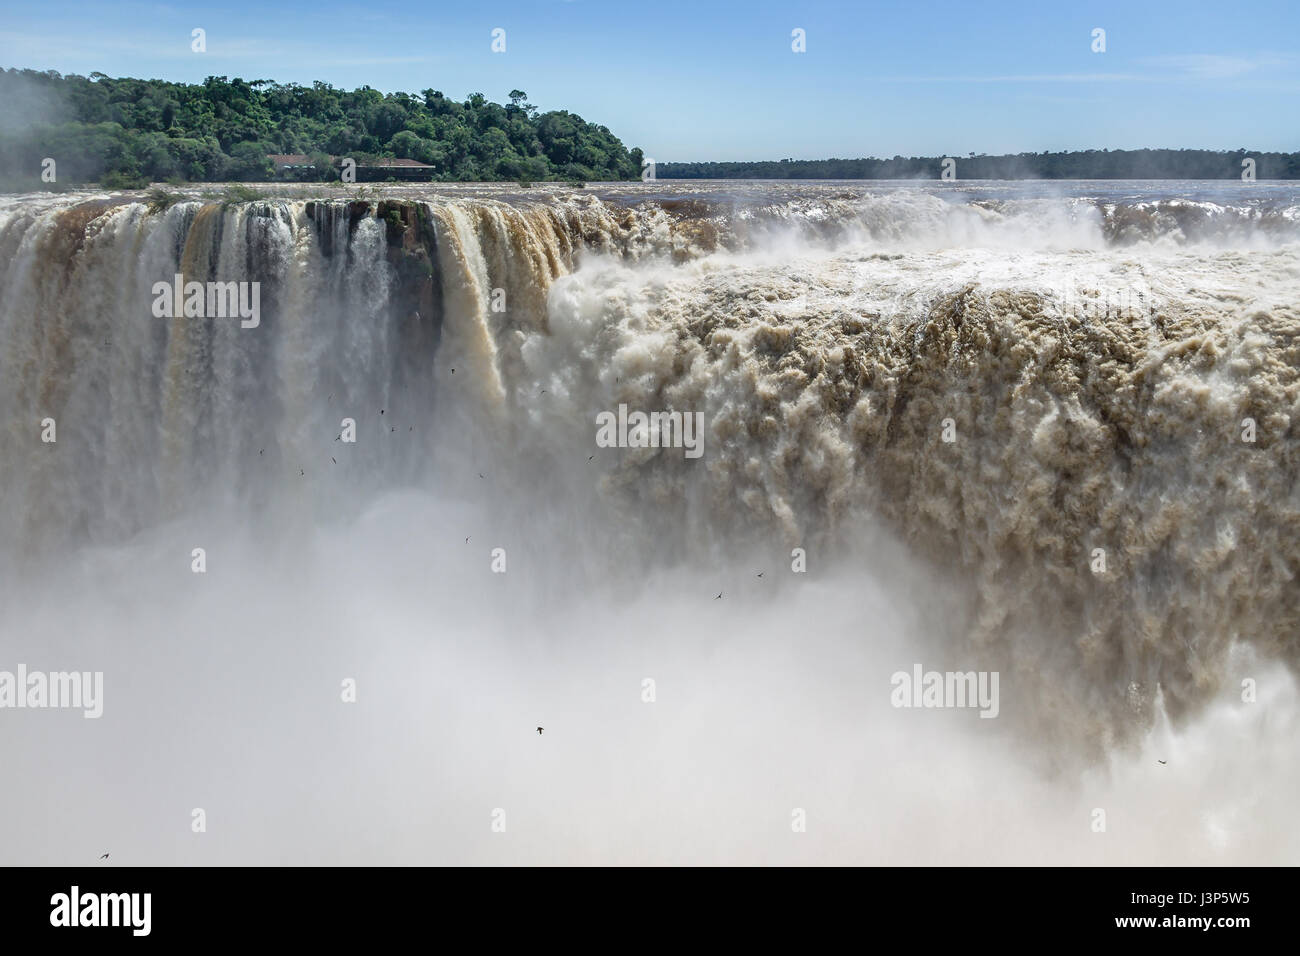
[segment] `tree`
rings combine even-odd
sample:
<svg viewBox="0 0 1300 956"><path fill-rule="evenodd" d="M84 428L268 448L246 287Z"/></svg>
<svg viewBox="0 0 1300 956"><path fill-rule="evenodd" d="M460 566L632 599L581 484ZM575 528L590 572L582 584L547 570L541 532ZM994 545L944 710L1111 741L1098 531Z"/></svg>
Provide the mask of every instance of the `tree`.
<svg viewBox="0 0 1300 956"><path fill-rule="evenodd" d="M109 77L101 73L84 76L10 69L0 71L0 119L5 119L4 103L32 102L31 90L40 92L40 119L23 123L0 122L0 169L39 169L42 156L68 156L59 163L59 182L90 182L116 172L115 183L180 176L193 180L264 179L274 174L267 153L302 153L312 157L314 169L297 174L327 179L337 174L333 163L321 157L400 157L436 165L440 179L494 178L543 180L561 177L635 178L640 174L640 153L631 153L607 128L562 111L539 115L522 90L511 90L506 107L472 92L461 103L434 89L387 94L366 86L349 92L317 80L309 86L210 75L200 84Z"/></svg>

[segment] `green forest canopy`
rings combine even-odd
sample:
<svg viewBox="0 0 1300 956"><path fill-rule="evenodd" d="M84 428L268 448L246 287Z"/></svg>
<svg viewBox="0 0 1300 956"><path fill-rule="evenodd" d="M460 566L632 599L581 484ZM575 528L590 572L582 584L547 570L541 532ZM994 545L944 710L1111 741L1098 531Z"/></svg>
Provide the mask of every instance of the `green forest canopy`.
<svg viewBox="0 0 1300 956"><path fill-rule="evenodd" d="M42 159L55 158L59 184L99 181L117 187L142 185L150 181L256 181L274 178L269 154L303 154L311 157L319 178L338 178L331 157L352 156L359 164L381 157L407 158L434 166L432 178L439 181L546 180L616 180L640 177L641 150L628 150L608 129L565 111L539 112L519 89L510 92L508 105L491 102L478 92L459 102L436 90L385 94L366 86L349 92L318 81L309 86L209 76L201 85L103 76L61 75L55 71L0 70L0 174L9 181L39 183Z"/></svg>
<svg viewBox="0 0 1300 956"><path fill-rule="evenodd" d="M1243 170L1242 159L1254 159L1256 179L1300 179L1300 153L1278 153L1240 149L1220 151L1196 149L1139 149L1028 153L994 156L953 154L957 179L1240 179ZM894 157L890 159L844 159L741 162L669 162L656 164L656 178L669 179L939 179L943 157Z"/></svg>
<svg viewBox="0 0 1300 956"><path fill-rule="evenodd" d="M312 168L293 171L296 178L337 179L337 157L350 156L360 164L382 158L407 159L430 165L435 181L605 181L635 179L641 174L642 150L626 148L609 130L566 111L538 112L522 90L512 90L504 106L477 92L458 102L435 90L386 94L366 86L349 92L318 81L309 86L211 76L201 84L10 69L0 71L0 182L16 188L39 188L43 159L56 159L59 185L99 181L113 187L141 186L150 181L260 181L275 178L270 154L301 154L310 158ZM1237 150L1137 149L956 156L958 179L1237 179L1244 159L1254 159L1258 179L1300 179L1300 154ZM655 164L659 179L938 179L943 157L876 158Z"/></svg>

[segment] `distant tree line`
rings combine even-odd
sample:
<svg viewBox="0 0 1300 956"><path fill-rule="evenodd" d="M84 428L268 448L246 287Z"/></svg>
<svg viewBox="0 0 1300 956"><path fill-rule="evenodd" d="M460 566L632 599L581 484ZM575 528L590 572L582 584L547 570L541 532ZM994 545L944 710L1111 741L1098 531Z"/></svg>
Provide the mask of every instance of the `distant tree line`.
<svg viewBox="0 0 1300 956"><path fill-rule="evenodd" d="M54 71L0 70L0 180L39 184L43 159L55 159L58 183L102 182L111 186L136 186L152 181L259 181L274 177L270 154L301 154L311 157L320 179L338 178L337 164L328 157L348 156L360 163L381 158L407 158L434 166L432 178L439 181L621 180L640 177L641 150L628 150L610 130L566 111L538 112L521 90L512 90L505 106L474 92L461 102L430 88L418 94L384 93L366 86L349 92L318 81L309 86L217 76L196 84L109 77L100 73L64 76Z"/></svg>
<svg viewBox="0 0 1300 956"><path fill-rule="evenodd" d="M960 156L953 154L957 179L1240 179L1243 170L1242 159L1254 159L1257 179L1300 179L1300 154L1239 150L1221 151L1190 149L1141 149L1137 150L1101 150ZM656 162L656 179L939 179L944 157L894 157L890 159L844 159L741 162Z"/></svg>

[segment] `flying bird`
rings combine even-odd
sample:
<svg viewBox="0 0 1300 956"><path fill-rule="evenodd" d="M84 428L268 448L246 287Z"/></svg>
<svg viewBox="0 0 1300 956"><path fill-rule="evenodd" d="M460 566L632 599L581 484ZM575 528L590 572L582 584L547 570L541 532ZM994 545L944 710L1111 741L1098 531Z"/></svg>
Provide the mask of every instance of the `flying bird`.
<svg viewBox="0 0 1300 956"><path fill-rule="evenodd" d="M536 729L538 734L541 735L543 734L543 727L537 727Z"/></svg>
<svg viewBox="0 0 1300 956"><path fill-rule="evenodd" d="M340 441L341 439L341 433L336 437L335 441Z"/></svg>
<svg viewBox="0 0 1300 956"><path fill-rule="evenodd" d="M1162 760L1158 760L1158 763L1162 765L1166 765L1168 761Z"/></svg>
<svg viewBox="0 0 1300 956"><path fill-rule="evenodd" d="M109 853L105 853L99 857L100 860L104 860L108 859L110 854Z"/></svg>
<svg viewBox="0 0 1300 956"><path fill-rule="evenodd" d="M331 459L331 461L336 464L337 464L336 459L335 460L332 456Z"/></svg>
<svg viewBox="0 0 1300 956"><path fill-rule="evenodd" d="M722 592L718 592L720 593L715 597L715 601L722 598Z"/></svg>
<svg viewBox="0 0 1300 956"><path fill-rule="evenodd" d="M300 468L300 476L305 476L305 471Z"/></svg>
<svg viewBox="0 0 1300 956"><path fill-rule="evenodd" d="M590 456L589 456L588 460L589 462L594 458L594 454Z"/></svg>
<svg viewBox="0 0 1300 956"><path fill-rule="evenodd" d="M468 535L465 540L465 543L468 543L470 539L470 538Z"/></svg>

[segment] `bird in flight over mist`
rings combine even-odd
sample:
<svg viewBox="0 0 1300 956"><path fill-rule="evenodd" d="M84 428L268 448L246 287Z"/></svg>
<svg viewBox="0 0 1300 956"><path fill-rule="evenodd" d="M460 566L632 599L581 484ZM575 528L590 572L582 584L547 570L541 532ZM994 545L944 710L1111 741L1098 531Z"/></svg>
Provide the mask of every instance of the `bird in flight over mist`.
<svg viewBox="0 0 1300 956"><path fill-rule="evenodd" d="M1162 760L1158 760L1158 763L1162 765L1166 765L1168 761Z"/></svg>
<svg viewBox="0 0 1300 956"><path fill-rule="evenodd" d="M104 860L108 859L110 854L109 853L105 853L99 857L100 860Z"/></svg>
<svg viewBox="0 0 1300 956"><path fill-rule="evenodd" d="M715 601L722 598L722 592L718 592L720 593L715 597Z"/></svg>
<svg viewBox="0 0 1300 956"><path fill-rule="evenodd" d="M543 735L543 728L539 726L535 729L539 735Z"/></svg>

